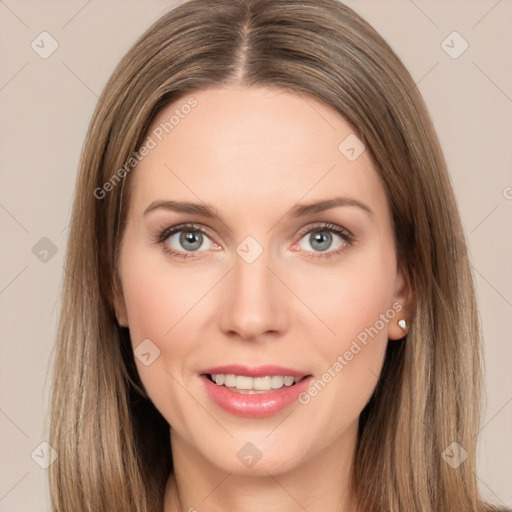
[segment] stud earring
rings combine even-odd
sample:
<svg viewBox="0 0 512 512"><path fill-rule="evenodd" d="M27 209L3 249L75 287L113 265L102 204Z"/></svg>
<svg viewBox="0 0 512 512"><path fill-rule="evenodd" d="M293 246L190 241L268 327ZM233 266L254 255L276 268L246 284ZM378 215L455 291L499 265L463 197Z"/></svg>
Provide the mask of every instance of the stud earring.
<svg viewBox="0 0 512 512"><path fill-rule="evenodd" d="M400 319L398 322L398 326L405 332L407 332L407 324L405 319Z"/></svg>

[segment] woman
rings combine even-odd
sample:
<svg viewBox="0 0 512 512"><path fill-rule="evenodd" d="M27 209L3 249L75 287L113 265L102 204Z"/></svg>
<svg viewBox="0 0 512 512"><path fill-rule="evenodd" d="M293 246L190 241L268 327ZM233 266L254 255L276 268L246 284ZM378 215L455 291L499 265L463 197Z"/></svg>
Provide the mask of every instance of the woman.
<svg viewBox="0 0 512 512"><path fill-rule="evenodd" d="M78 176L67 257L63 307L57 341L50 443L60 455L50 472L51 495L55 511L307 510L437 512L498 510L480 500L475 475L475 434L479 431L480 337L473 287L462 228L440 147L421 97L404 65L376 32L349 8L332 0L191 0L166 14L147 31L122 59L103 91L89 129Z"/></svg>

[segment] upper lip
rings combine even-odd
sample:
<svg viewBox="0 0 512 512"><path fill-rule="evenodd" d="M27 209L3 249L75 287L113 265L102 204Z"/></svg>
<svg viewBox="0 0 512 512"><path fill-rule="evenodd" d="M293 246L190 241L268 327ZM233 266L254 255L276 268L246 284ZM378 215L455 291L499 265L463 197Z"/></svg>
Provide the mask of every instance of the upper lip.
<svg viewBox="0 0 512 512"><path fill-rule="evenodd" d="M266 365L253 367L237 364L232 364L230 365L226 365L208 368L200 371L199 373L203 375L208 374L233 374L243 376L255 377L274 376L282 376L303 377L311 375L307 372L275 365Z"/></svg>

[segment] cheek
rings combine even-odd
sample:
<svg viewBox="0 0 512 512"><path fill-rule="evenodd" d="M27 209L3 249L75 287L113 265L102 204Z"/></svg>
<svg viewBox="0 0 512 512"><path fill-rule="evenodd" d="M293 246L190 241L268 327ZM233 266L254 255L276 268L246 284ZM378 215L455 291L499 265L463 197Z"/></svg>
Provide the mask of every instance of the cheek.
<svg viewBox="0 0 512 512"><path fill-rule="evenodd" d="M315 283L306 296L306 288L302 289L303 298L323 322L316 330L318 334L311 347L322 362L320 370L315 376L313 383L299 401L321 425L328 425L325 431L326 437L339 435L349 424L356 420L375 389L382 366L388 341L388 325L397 321L397 305L393 306L393 300L396 271L396 260L391 246L388 251L381 248L368 252L367 257L354 259L353 263L349 258L329 275L321 271L310 273L309 282Z"/></svg>
<svg viewBox="0 0 512 512"><path fill-rule="evenodd" d="M122 263L122 282L132 345L137 356L138 352L137 347L143 342L158 356L151 364L146 366L143 359L135 359L140 377L153 403L170 422L170 406L177 403L186 404L190 402L189 396L179 387L197 368L197 353L204 349L205 332L201 331L205 305L211 297L208 293L219 279L219 272L204 270L198 272L196 267L173 263L155 251L150 252L145 248L127 244ZM152 347L146 340L150 340L156 347ZM173 416L181 411L174 411Z"/></svg>
<svg viewBox="0 0 512 512"><path fill-rule="evenodd" d="M385 251L379 248L362 258L358 255L353 258L347 257L346 261L327 272L321 268L309 270L307 283L303 280L296 280L295 289L322 323L317 322L320 327L318 339L324 341L315 344L330 360L341 351L348 350L353 340L358 339L363 343L370 330L374 339L387 341L388 324L394 317L396 313L392 306L396 273L396 264L393 250ZM374 326L379 332L375 333Z"/></svg>
<svg viewBox="0 0 512 512"><path fill-rule="evenodd" d="M145 338L160 340L167 339L174 328L208 289L208 276L198 276L185 272L178 268L174 269L170 268L169 263L161 258L152 258L142 252L138 255L137 250L133 250L123 263L123 290L128 316L128 321L133 344Z"/></svg>
<svg viewBox="0 0 512 512"><path fill-rule="evenodd" d="M135 249L124 261L123 288L132 345L135 352L135 360L140 378L151 401L169 423L179 426L182 431L187 432L188 428L182 426L189 424L194 405L182 384L195 349L193 340L198 338L190 329L190 322L187 314L205 291L204 281L194 286L194 281L186 277L179 270L170 272L168 267L163 267L156 261L149 261L148 257L143 255L139 258ZM148 358L138 356L142 354L150 354ZM139 345L145 349L138 350Z"/></svg>

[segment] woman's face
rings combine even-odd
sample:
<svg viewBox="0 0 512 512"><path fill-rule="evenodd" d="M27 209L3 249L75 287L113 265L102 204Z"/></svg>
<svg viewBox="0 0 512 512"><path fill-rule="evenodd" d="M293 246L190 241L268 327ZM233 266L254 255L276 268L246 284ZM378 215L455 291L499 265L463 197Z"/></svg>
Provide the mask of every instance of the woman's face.
<svg viewBox="0 0 512 512"><path fill-rule="evenodd" d="M397 267L392 222L385 192L369 156L345 120L332 109L314 99L278 89L225 87L201 91L180 99L159 113L150 129L142 161L133 172L127 225L123 236L120 263L121 290L116 305L119 322L129 327L138 370L148 395L171 426L172 443L192 460L235 473L280 474L320 459L326 453L350 453L355 444L358 418L377 384L388 340L404 337L397 320L406 317L407 285Z"/></svg>

